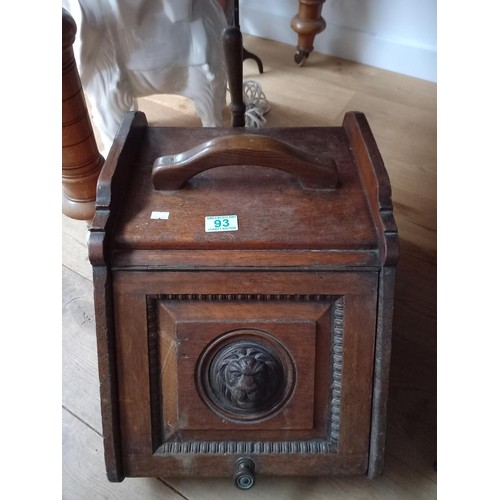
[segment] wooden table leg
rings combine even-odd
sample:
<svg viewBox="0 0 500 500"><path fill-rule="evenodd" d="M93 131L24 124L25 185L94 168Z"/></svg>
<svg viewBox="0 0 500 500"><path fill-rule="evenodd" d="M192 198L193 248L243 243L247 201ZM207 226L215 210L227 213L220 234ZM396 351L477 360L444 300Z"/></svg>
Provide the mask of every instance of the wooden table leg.
<svg viewBox="0 0 500 500"><path fill-rule="evenodd" d="M91 221L95 212L96 185L104 160L98 149L89 116L73 51L73 46L77 29L75 22L69 12L63 8L62 17L62 189L62 211L64 215L74 219Z"/></svg>
<svg viewBox="0 0 500 500"><path fill-rule="evenodd" d="M298 14L293 17L291 23L291 27L298 35L298 41L297 50L294 57L295 62L300 65L304 63L313 49L313 44L315 36L326 28L326 22L321 16L322 7L325 0L299 0L299 9Z"/></svg>

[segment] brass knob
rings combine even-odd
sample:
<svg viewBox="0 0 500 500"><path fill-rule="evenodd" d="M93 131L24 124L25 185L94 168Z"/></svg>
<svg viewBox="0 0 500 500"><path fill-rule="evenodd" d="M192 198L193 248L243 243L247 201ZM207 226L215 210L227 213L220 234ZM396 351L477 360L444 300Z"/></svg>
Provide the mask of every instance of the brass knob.
<svg viewBox="0 0 500 500"><path fill-rule="evenodd" d="M235 465L235 471L233 477L234 483L239 489L246 490L250 488L254 485L255 481L255 464L250 458L242 457L236 460Z"/></svg>

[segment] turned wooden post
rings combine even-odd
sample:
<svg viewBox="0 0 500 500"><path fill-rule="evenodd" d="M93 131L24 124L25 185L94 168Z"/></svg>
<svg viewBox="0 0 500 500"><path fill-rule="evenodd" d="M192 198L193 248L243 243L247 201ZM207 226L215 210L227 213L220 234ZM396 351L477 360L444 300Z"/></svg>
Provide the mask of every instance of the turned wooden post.
<svg viewBox="0 0 500 500"><path fill-rule="evenodd" d="M295 62L300 65L304 63L313 49L314 40L316 35L324 30L326 26L326 22L321 16L322 7L325 0L299 0L299 9L298 14L293 17L291 23L291 27L298 35L298 41L297 50L294 57Z"/></svg>
<svg viewBox="0 0 500 500"><path fill-rule="evenodd" d="M224 50L228 72L228 83L231 99L231 104L230 106L232 118L232 127L245 127L245 117L246 107L243 97L243 52L242 35L238 26L228 26L223 31L222 37Z"/></svg>
<svg viewBox="0 0 500 500"><path fill-rule="evenodd" d="M62 211L64 215L74 219L90 221L94 217L97 180L103 164L104 160L98 149L90 120L72 47L77 30L76 24L68 11L63 8L62 15L62 189Z"/></svg>

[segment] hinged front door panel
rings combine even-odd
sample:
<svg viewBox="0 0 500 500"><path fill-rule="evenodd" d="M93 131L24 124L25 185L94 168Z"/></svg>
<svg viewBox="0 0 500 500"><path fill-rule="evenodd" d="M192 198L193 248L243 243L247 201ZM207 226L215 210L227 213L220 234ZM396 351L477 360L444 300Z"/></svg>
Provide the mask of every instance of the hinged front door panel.
<svg viewBox="0 0 500 500"><path fill-rule="evenodd" d="M243 456L252 456L259 474L283 474L283 463L287 463L287 474L329 474L337 472L366 472L369 444L376 306L378 274L374 272L116 272L114 276L115 318L117 345L121 435L126 475L172 476L197 475L232 475L236 459Z"/></svg>

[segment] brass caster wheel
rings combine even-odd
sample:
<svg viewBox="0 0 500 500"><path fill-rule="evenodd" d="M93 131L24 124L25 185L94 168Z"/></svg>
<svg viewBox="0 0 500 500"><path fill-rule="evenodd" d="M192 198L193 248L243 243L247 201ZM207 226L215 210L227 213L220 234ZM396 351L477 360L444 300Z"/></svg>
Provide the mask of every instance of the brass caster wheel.
<svg viewBox="0 0 500 500"><path fill-rule="evenodd" d="M303 49L297 49L297 50L294 56L294 62L299 66L303 66L309 55L310 51Z"/></svg>

